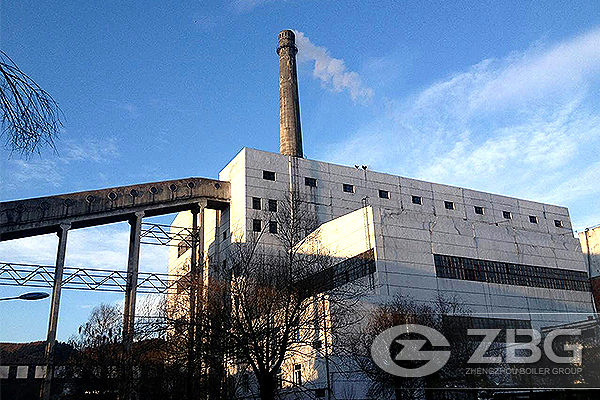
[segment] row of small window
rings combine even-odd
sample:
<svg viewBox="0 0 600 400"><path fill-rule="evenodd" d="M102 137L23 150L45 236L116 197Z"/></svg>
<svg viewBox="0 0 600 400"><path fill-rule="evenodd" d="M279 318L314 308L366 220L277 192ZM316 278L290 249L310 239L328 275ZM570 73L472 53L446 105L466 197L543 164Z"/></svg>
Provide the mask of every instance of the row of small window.
<svg viewBox="0 0 600 400"><path fill-rule="evenodd" d="M493 318L465 316L443 315L443 325L446 327L461 328L465 330L468 329L531 329L531 321L524 319Z"/></svg>
<svg viewBox="0 0 600 400"><path fill-rule="evenodd" d="M317 187L317 179L310 177L305 177L304 180L305 186L312 187ZM273 181L275 181L276 176L275 172L269 171L263 171L263 179ZM354 185L350 184L342 184L342 188L343 192L350 193L354 193L355 191ZM381 198L390 199L390 192L385 190L379 190L379 197Z"/></svg>
<svg viewBox="0 0 600 400"><path fill-rule="evenodd" d="M466 341L479 341L480 338L476 335L473 336L467 335L468 329L496 329L500 330L494 341L498 343L506 343L506 339L505 334L507 329L531 329L531 321L524 319L494 318L463 316L447 315L443 315L442 320L445 336L452 341Z"/></svg>
<svg viewBox="0 0 600 400"><path fill-rule="evenodd" d="M436 275L441 278L455 279L522 286L579 291L591 291L587 273L580 271L517 264L460 257L434 254L434 259L436 270Z"/></svg>
<svg viewBox="0 0 600 400"><path fill-rule="evenodd" d="M267 207L266 209L271 212L277 212L278 204L277 205L277 200L271 199L267 199ZM256 197L252 197L252 208L256 210L261 210L263 207L262 201L263 199Z"/></svg>
<svg viewBox="0 0 600 400"><path fill-rule="evenodd" d="M376 270L374 255L374 250L370 249L360 254L342 261L331 267L325 269L306 278L310 281L304 286L310 287L317 293L325 292L342 286L365 276L370 275L370 279L369 284L370 288L374 288L373 275Z"/></svg>
<svg viewBox="0 0 600 400"><path fill-rule="evenodd" d="M451 201L444 201L444 205L445 209L451 210L455 210L455 203ZM412 204L422 205L423 204L421 196L416 196L412 195ZM484 215L485 211L484 206L474 206L474 210L475 214ZM511 220L513 217L511 211L503 211L503 218ZM532 223L537 224L538 222L538 216L530 215L528 220ZM563 227L563 223L562 220L554 220L555 227Z"/></svg>
<svg viewBox="0 0 600 400"><path fill-rule="evenodd" d="M275 181L275 172L269 171L263 171L263 179ZM315 178L305 177L305 185L311 187L317 187L317 181ZM350 193L354 193L355 191L354 185L350 184L342 184L343 192ZM379 198L390 199L390 192L385 190L379 189ZM423 201L421 196L412 195L412 204L422 205ZM455 210L455 203L451 201L444 201L444 208L450 210ZM474 210L475 214L484 215L485 211L484 206L474 206ZM508 219L513 219L511 211L503 211L503 218ZM536 224L539 222L537 216L531 215L529 217L530 223ZM563 227L563 223L562 220L554 220L555 227ZM258 208L252 206L256 209L260 209L260 199L258 199Z"/></svg>
<svg viewBox="0 0 600 400"><path fill-rule="evenodd" d="M253 219L252 222L252 231L257 232L261 232L263 228L262 221L263 220L257 219ZM278 233L278 225L276 221L268 221L268 229L269 233L276 234Z"/></svg>

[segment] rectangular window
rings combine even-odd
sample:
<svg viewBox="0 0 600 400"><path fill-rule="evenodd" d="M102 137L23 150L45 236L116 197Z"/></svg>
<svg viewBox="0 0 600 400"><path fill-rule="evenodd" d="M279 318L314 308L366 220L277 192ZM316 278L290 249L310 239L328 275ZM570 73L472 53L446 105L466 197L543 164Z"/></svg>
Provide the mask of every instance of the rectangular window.
<svg viewBox="0 0 600 400"><path fill-rule="evenodd" d="M324 398L326 394L326 389L324 388L317 388L319 389L315 389L315 397L318 398Z"/></svg>
<svg viewBox="0 0 600 400"><path fill-rule="evenodd" d="M225 241L227 237L227 230L224 230L222 234L222 240Z"/></svg>
<svg viewBox="0 0 600 400"><path fill-rule="evenodd" d="M343 184L343 191L347 193L354 193L354 185L350 184Z"/></svg>
<svg viewBox="0 0 600 400"><path fill-rule="evenodd" d="M474 206L475 215L476 214L483 215L484 213L484 208L480 206Z"/></svg>
<svg viewBox="0 0 600 400"><path fill-rule="evenodd" d="M420 196L414 196L413 194L412 199L412 203L415 204L422 205L422 197Z"/></svg>
<svg viewBox="0 0 600 400"><path fill-rule="evenodd" d="M297 385L302 385L302 381L301 366L300 364L295 364L294 367L294 383Z"/></svg>
<svg viewBox="0 0 600 400"><path fill-rule="evenodd" d="M317 185L317 180L315 178L305 177L305 186L314 187L318 186Z"/></svg>
<svg viewBox="0 0 600 400"><path fill-rule="evenodd" d="M452 210L456 209L455 208L454 202L450 201L444 201L445 209Z"/></svg>
<svg viewBox="0 0 600 400"><path fill-rule="evenodd" d="M434 262L436 270L436 276L440 278L456 279L512 285L590 292L591 288L586 272L557 268L525 265L502 262L434 254Z"/></svg>
<svg viewBox="0 0 600 400"><path fill-rule="evenodd" d="M383 190L379 190L379 197L381 198L388 199L390 198L390 194L389 191Z"/></svg>
<svg viewBox="0 0 600 400"><path fill-rule="evenodd" d="M529 216L529 219L530 223L536 224L538 223L538 219L537 216Z"/></svg>
<svg viewBox="0 0 600 400"><path fill-rule="evenodd" d="M554 220L555 227L563 227L563 223L562 220Z"/></svg>
<svg viewBox="0 0 600 400"><path fill-rule="evenodd" d="M252 228L254 232L261 232L262 228L262 224L260 219L253 219L253 221Z"/></svg>
<svg viewBox="0 0 600 400"><path fill-rule="evenodd" d="M261 199L257 197L252 197L252 208L256 210L260 210L261 208Z"/></svg>
<svg viewBox="0 0 600 400"><path fill-rule="evenodd" d="M245 392L248 392L249 390L249 375L250 374L246 373L242 376L242 387Z"/></svg>
<svg viewBox="0 0 600 400"><path fill-rule="evenodd" d="M275 179L276 177L275 172L269 171L263 171L263 179L273 181L277 180Z"/></svg>
<svg viewBox="0 0 600 400"><path fill-rule="evenodd" d="M277 222L275 221L269 221L269 232L273 234L277 234L278 232Z"/></svg>
<svg viewBox="0 0 600 400"><path fill-rule="evenodd" d="M268 202L268 208L270 212L277 212L277 200L271 199L269 199Z"/></svg>
<svg viewBox="0 0 600 400"><path fill-rule="evenodd" d="M506 219L512 219L512 213L508 211L503 211L503 217Z"/></svg>

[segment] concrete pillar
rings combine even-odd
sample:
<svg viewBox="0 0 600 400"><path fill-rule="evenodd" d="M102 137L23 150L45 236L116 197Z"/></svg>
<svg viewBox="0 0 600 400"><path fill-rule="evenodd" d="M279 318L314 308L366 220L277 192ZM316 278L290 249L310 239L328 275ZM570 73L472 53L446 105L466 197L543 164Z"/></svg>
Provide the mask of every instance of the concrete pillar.
<svg viewBox="0 0 600 400"><path fill-rule="evenodd" d="M189 322L188 333L188 360L187 398L190 399L194 398L195 390L195 380L194 376L196 369L197 360L196 347L200 332L196 323L196 317L198 310L199 299L203 298L204 274L204 210L205 204L199 204L198 206L191 209L192 217L192 238L190 270Z"/></svg>
<svg viewBox="0 0 600 400"><path fill-rule="evenodd" d="M303 158L303 151L300 118L298 89L296 59L297 48L295 45L295 34L290 30L284 30L279 33L278 40L279 44L277 50L279 57L280 72L279 79L280 103L280 153L284 155Z"/></svg>
<svg viewBox="0 0 600 400"><path fill-rule="evenodd" d="M123 339L127 348L133 343L135 315L135 309L140 251L141 225L144 212L137 212L129 219L130 229L130 234L128 260L127 279L127 284L125 294L125 298L123 322Z"/></svg>
<svg viewBox="0 0 600 400"><path fill-rule="evenodd" d="M61 224L57 233L59 239L56 262L53 287L51 309L50 314L48 331L45 350L46 374L42 388L42 392L41 399L48 400L50 397L51 383L53 372L54 348L55 344L61 293L63 272L65 262L67 238L67 234L71 224Z"/></svg>

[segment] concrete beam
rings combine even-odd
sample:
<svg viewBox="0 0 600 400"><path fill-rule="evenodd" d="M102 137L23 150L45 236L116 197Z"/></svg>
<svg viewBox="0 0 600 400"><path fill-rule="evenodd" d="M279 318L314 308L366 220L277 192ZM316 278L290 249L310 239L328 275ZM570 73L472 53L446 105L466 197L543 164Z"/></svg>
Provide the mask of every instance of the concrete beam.
<svg viewBox="0 0 600 400"><path fill-rule="evenodd" d="M0 202L0 241L51 233L59 230L61 224L68 223L74 229L129 220L134 213L143 212L145 217L168 214L188 210L202 201L206 201L207 208L223 209L228 206L230 199L230 182L201 178L183 179L126 186L5 202Z"/></svg>

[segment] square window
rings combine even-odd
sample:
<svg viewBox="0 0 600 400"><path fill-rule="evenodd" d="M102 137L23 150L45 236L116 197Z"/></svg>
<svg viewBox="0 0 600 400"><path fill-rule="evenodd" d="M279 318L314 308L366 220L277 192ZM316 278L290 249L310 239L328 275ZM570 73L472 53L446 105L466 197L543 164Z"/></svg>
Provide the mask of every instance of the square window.
<svg viewBox="0 0 600 400"><path fill-rule="evenodd" d="M455 206L454 207L454 202L450 201L446 201L444 202L445 208L445 209L452 210L454 210Z"/></svg>
<svg viewBox="0 0 600 400"><path fill-rule="evenodd" d="M262 228L262 224L260 219L253 219L253 221L252 228L254 232L261 232Z"/></svg>
<svg viewBox="0 0 600 400"><path fill-rule="evenodd" d="M414 196L413 194L412 199L412 203L415 204L422 205L422 197L420 196Z"/></svg>
<svg viewBox="0 0 600 400"><path fill-rule="evenodd" d="M252 197L252 208L256 210L260 210L261 208L261 199L257 197Z"/></svg>
<svg viewBox="0 0 600 400"><path fill-rule="evenodd" d="M390 198L390 194L389 191L383 190L379 190L379 197L381 198L388 199Z"/></svg>
<svg viewBox="0 0 600 400"><path fill-rule="evenodd" d="M512 213L508 211L503 211L503 217L506 219L512 219Z"/></svg>
<svg viewBox="0 0 600 400"><path fill-rule="evenodd" d="M562 220L554 220L555 227L563 227L563 223Z"/></svg>
<svg viewBox="0 0 600 400"><path fill-rule="evenodd" d="M348 184L343 184L343 191L347 193L354 193L354 185Z"/></svg>
<svg viewBox="0 0 600 400"><path fill-rule="evenodd" d="M480 206L474 206L475 215L476 214L483 215L484 213L484 208Z"/></svg>
<svg viewBox="0 0 600 400"><path fill-rule="evenodd" d="M324 388L317 388L319 389L315 389L315 397L320 398L321 398L325 397L326 393L326 389Z"/></svg>
<svg viewBox="0 0 600 400"><path fill-rule="evenodd" d="M317 180L315 178L305 177L305 186L314 187L318 186L317 185Z"/></svg>
<svg viewBox="0 0 600 400"><path fill-rule="evenodd" d="M302 383L301 365L299 364L295 364L294 367L294 383L297 385L301 385Z"/></svg>
<svg viewBox="0 0 600 400"><path fill-rule="evenodd" d="M273 181L277 180L275 179L276 177L275 172L269 171L263 171L263 179Z"/></svg>
<svg viewBox="0 0 600 400"><path fill-rule="evenodd" d="M538 219L537 216L529 216L530 223L536 224L538 223Z"/></svg>
<svg viewBox="0 0 600 400"><path fill-rule="evenodd" d="M269 199L268 202L268 208L270 212L277 212L277 200L271 199Z"/></svg>
<svg viewBox="0 0 600 400"><path fill-rule="evenodd" d="M275 221L269 221L269 232L273 234L277 234L278 233L277 222Z"/></svg>

